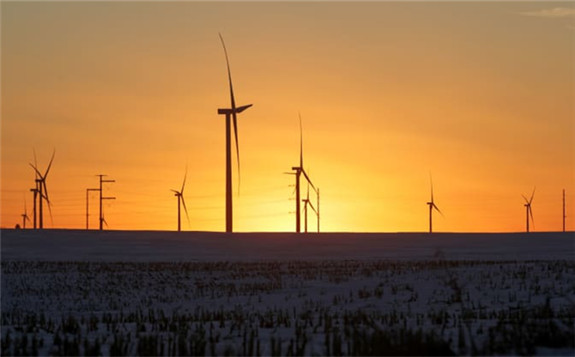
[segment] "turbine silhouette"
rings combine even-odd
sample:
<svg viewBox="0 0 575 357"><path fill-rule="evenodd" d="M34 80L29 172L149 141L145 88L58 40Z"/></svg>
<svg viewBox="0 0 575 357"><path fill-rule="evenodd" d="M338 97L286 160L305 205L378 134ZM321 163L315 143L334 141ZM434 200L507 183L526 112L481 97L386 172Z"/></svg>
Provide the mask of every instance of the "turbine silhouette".
<svg viewBox="0 0 575 357"><path fill-rule="evenodd" d="M25 209L23 214L21 214L21 215L23 219L23 229L26 229L26 221L30 221L30 219L28 215L27 214L26 201L24 200L25 205Z"/></svg>
<svg viewBox="0 0 575 357"><path fill-rule="evenodd" d="M51 158L46 170L43 174L39 171L36 162L36 156L34 151L35 164L29 164L34 169L36 176L35 182L36 182L36 190L38 194L39 206L39 228L43 230L43 200L45 200L47 204L51 218L52 220L51 203L49 199L47 187L46 183L46 179L51 168L55 154L55 150L54 150ZM36 191L35 194L36 197Z"/></svg>
<svg viewBox="0 0 575 357"><path fill-rule="evenodd" d="M225 43L221 34L219 34L220 39L223 47L226 60L230 94L231 108L218 109L218 114L225 115L226 119L226 232L233 232L233 213L232 190L231 156L231 134L230 121L233 122L238 168L238 193L239 195L240 179L240 166L239 145L237 123L237 114L242 112L252 106L252 104L236 107L229 60Z"/></svg>
<svg viewBox="0 0 575 357"><path fill-rule="evenodd" d="M294 173L296 181L295 187L296 191L296 231L298 234L301 230L301 216L300 203L301 199L300 188L300 178L302 174L303 174L308 183L313 189L317 195L317 190L308 175L304 169L303 156L303 135L301 114L298 113L299 118L300 130L300 159L299 166L292 167L292 170L295 171Z"/></svg>
<svg viewBox="0 0 575 357"><path fill-rule="evenodd" d="M530 224L530 219L531 217L531 221L534 225L534 222L531 205L533 200L535 191L535 186L531 196L529 200L523 195L521 196L524 198L525 202L524 206L526 207L526 232L529 233L530 231L530 227L529 222Z"/></svg>
<svg viewBox="0 0 575 357"><path fill-rule="evenodd" d="M437 210L441 215L443 215L442 213L434 202L433 187L432 178L430 173L431 196L431 198L430 202L426 202L429 207L429 233L432 233L432 215L433 209Z"/></svg>
<svg viewBox="0 0 575 357"><path fill-rule="evenodd" d="M310 200L309 195L309 184L308 182L307 189L307 193L306 198L301 201L304 203L304 225L305 233L309 232L308 231L308 206L312 209L316 216L318 215L318 211L315 208Z"/></svg>
<svg viewBox="0 0 575 357"><path fill-rule="evenodd" d="M173 189L170 191L174 192L174 196L176 196L178 200L178 231L181 231L181 205L183 205L185 213L189 224L189 218L185 202L183 195L186 181L187 173L187 168L185 173L181 189L178 191Z"/></svg>

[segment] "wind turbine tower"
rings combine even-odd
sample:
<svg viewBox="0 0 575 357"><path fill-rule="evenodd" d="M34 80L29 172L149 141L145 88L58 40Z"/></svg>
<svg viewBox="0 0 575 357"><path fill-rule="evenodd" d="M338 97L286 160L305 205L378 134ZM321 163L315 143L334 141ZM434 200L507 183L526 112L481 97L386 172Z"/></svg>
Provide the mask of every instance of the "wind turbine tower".
<svg viewBox="0 0 575 357"><path fill-rule="evenodd" d="M36 205L38 194L39 193L37 181L36 182L36 187L29 190L31 191L29 192L33 192L33 228L36 229L37 229L37 205Z"/></svg>
<svg viewBox="0 0 575 357"><path fill-rule="evenodd" d="M230 233L233 232L233 212L232 189L231 155L231 122L233 119L238 168L238 188L239 186L240 167L239 154L239 149L237 123L237 115L252 106L252 104L236 107L233 89L231 73L227 51L223 38L220 33L219 35L223 47L226 60L230 92L231 108L223 108L218 109L218 114L225 115L226 121L225 125L226 127L226 232Z"/></svg>
<svg viewBox="0 0 575 357"><path fill-rule="evenodd" d="M432 215L433 209L437 210L441 215L443 215L442 213L436 205L435 206L434 200L433 189L433 185L431 176L430 174L431 192L431 199L427 204L429 207L429 233L431 233L433 232L432 227Z"/></svg>
<svg viewBox="0 0 575 357"><path fill-rule="evenodd" d="M526 232L529 233L530 231L530 219L528 218L531 218L531 222L535 223L534 222L531 205L534 197L535 189L535 187L529 201L523 194L522 197L524 198L525 202L524 206L526 207Z"/></svg>

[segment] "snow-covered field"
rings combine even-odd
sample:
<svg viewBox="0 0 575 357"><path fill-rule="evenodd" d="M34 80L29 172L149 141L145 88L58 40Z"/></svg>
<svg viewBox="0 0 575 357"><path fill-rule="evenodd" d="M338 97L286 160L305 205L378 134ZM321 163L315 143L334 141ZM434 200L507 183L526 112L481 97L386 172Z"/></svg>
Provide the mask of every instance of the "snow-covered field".
<svg viewBox="0 0 575 357"><path fill-rule="evenodd" d="M137 355L261 355L508 354L575 355L575 237L574 233L496 234L308 234L247 233L230 235L215 233L47 231L43 232L3 230L1 234L2 272L2 354L106 355L110 354Z"/></svg>

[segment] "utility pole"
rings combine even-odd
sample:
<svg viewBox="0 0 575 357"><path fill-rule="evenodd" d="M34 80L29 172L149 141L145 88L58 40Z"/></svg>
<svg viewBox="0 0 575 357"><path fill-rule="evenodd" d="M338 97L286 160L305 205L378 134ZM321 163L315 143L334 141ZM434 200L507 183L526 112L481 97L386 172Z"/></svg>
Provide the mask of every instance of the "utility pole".
<svg viewBox="0 0 575 357"><path fill-rule="evenodd" d="M89 228L89 192L94 191L100 191L100 189L94 188L90 188L86 189L86 230L90 229Z"/></svg>
<svg viewBox="0 0 575 357"><path fill-rule="evenodd" d="M319 234L320 232L320 193L319 188L318 186L317 193L317 230Z"/></svg>
<svg viewBox="0 0 575 357"><path fill-rule="evenodd" d="M566 215L565 198L565 189L563 189L563 232L567 231L566 230L565 223L566 219Z"/></svg>
<svg viewBox="0 0 575 357"><path fill-rule="evenodd" d="M98 191L100 192L99 199L99 230L103 230L103 220L104 222L102 207L102 200L106 199L110 199L111 200L116 199L116 197L103 197L102 194L103 190L102 189L102 184L105 183L113 183L116 181L114 180L106 180L102 178L108 175L100 174L99 175L95 175L99 177L99 187Z"/></svg>

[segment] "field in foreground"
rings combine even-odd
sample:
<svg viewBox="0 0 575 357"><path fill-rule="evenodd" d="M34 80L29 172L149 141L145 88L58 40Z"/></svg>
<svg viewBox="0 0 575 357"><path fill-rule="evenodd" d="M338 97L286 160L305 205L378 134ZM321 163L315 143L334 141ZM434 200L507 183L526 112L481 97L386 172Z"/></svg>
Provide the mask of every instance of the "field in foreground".
<svg viewBox="0 0 575 357"><path fill-rule="evenodd" d="M250 234L229 236L205 233L183 234L137 232L30 232L2 231L2 355L260 355L543 354L573 355L575 351L575 266L572 234L510 235L343 235L299 236L287 234L271 235Z"/></svg>

